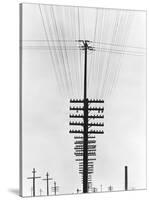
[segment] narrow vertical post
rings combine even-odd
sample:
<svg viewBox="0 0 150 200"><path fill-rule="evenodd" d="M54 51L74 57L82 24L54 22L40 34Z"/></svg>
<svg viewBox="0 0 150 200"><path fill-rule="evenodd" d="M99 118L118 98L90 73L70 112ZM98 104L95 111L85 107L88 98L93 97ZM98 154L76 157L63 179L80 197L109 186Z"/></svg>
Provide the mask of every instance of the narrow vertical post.
<svg viewBox="0 0 150 200"><path fill-rule="evenodd" d="M125 166L125 189L127 192L128 188L128 168L129 167Z"/></svg>
<svg viewBox="0 0 150 200"><path fill-rule="evenodd" d="M33 196L35 196L35 172L36 174L35 167L32 172L33 174Z"/></svg>
<svg viewBox="0 0 150 200"><path fill-rule="evenodd" d="M49 178L49 175L47 171L46 176L46 178L42 180L46 181L47 192L47 196L49 196L49 180L52 180L52 178Z"/></svg>
<svg viewBox="0 0 150 200"><path fill-rule="evenodd" d="M54 186L52 188L53 193L54 191L54 195L56 195L56 194L59 189L59 185L58 187L55 180L54 182Z"/></svg>
<svg viewBox="0 0 150 200"><path fill-rule="evenodd" d="M23 146L22 141L22 56L23 58L22 53L22 48L23 44L22 46L23 30L23 4L19 4L19 40L20 38L19 43L19 195L22 196L23 194L23 181L22 170L23 166L22 151Z"/></svg>
<svg viewBox="0 0 150 200"><path fill-rule="evenodd" d="M32 185L33 191L33 196L35 196L35 179L42 178L39 176L35 176L36 170L35 172L35 168L33 168L32 174L34 175L32 177L28 177L27 179L31 179L33 182L32 181L33 187Z"/></svg>
<svg viewBox="0 0 150 200"><path fill-rule="evenodd" d="M85 56L85 60L84 63L85 61L84 66L84 101L87 97L87 51L88 45L86 41L85 40L84 45Z"/></svg>
<svg viewBox="0 0 150 200"><path fill-rule="evenodd" d="M49 176L47 172L46 176L47 178L46 182L47 180L47 196L49 196L49 180L48 176Z"/></svg>
<svg viewBox="0 0 150 200"><path fill-rule="evenodd" d="M85 58L84 75L84 129L83 146L83 193L87 193L88 191L88 107L87 90L87 51L88 45L86 41L84 42Z"/></svg>
<svg viewBox="0 0 150 200"><path fill-rule="evenodd" d="M100 185L101 191L102 193L102 184Z"/></svg>
<svg viewBox="0 0 150 200"><path fill-rule="evenodd" d="M78 194L80 190L77 188L77 192Z"/></svg>
<svg viewBox="0 0 150 200"><path fill-rule="evenodd" d="M40 189L40 196L42 196L42 189Z"/></svg>
<svg viewBox="0 0 150 200"><path fill-rule="evenodd" d="M54 180L54 193L56 196L56 182Z"/></svg>
<svg viewBox="0 0 150 200"><path fill-rule="evenodd" d="M33 196L33 188L31 186L31 196Z"/></svg>

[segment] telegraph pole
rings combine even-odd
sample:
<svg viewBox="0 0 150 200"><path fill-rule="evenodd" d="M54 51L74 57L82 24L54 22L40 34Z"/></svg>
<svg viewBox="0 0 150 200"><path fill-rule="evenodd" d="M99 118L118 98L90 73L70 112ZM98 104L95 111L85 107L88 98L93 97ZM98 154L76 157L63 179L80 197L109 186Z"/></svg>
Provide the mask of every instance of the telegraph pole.
<svg viewBox="0 0 150 200"><path fill-rule="evenodd" d="M87 90L87 51L88 45L86 41L84 43L83 41L85 54L85 58L84 75L84 133L83 138L84 136L83 141L83 193L87 193L88 191L88 107Z"/></svg>
<svg viewBox="0 0 150 200"><path fill-rule="evenodd" d="M78 187L76 191L77 191L77 194L81 191Z"/></svg>
<svg viewBox="0 0 150 200"><path fill-rule="evenodd" d="M42 196L42 192L43 192L41 188L40 190L40 196Z"/></svg>
<svg viewBox="0 0 150 200"><path fill-rule="evenodd" d="M113 190L113 186L110 185L108 188L108 192L109 190L110 192Z"/></svg>
<svg viewBox="0 0 150 200"><path fill-rule="evenodd" d="M97 192L97 188L95 187L93 187L93 193Z"/></svg>
<svg viewBox="0 0 150 200"><path fill-rule="evenodd" d="M47 171L46 176L46 178L42 180L46 181L47 185L47 196L49 196L49 180L52 180L52 178L49 178L49 175Z"/></svg>
<svg viewBox="0 0 150 200"><path fill-rule="evenodd" d="M101 191L102 193L102 184L100 185Z"/></svg>
<svg viewBox="0 0 150 200"><path fill-rule="evenodd" d="M33 196L33 188L31 186L31 196Z"/></svg>
<svg viewBox="0 0 150 200"><path fill-rule="evenodd" d="M54 186L52 188L53 193L54 191L54 195L56 195L56 194L59 189L59 185L58 187L55 180L54 182Z"/></svg>
<svg viewBox="0 0 150 200"><path fill-rule="evenodd" d="M84 90L83 99L72 99L71 98L70 103L78 103L76 104L82 103L82 107L70 107L71 112L72 111L80 111L83 113L78 115L72 114L71 113L70 118L78 119L82 119L82 123L81 121L75 122L70 121L70 125L77 126L82 126L83 128L82 130L80 129L71 130L68 132L78 134L82 134L82 136L73 137L78 140L75 143L75 155L81 157L81 158L75 160L80 162L79 165L79 173L83 175L82 184L83 182L83 193L88 193L88 191L89 187L88 186L90 182L91 184L91 178L89 178L89 174L93 173L93 161L97 159L93 158L89 158L89 156L91 157L96 156L96 144L95 136L91 136L89 135L96 134L102 134L105 132L102 130L92 130L89 128L94 127L99 127L104 126L104 123L95 123L93 122L89 123L90 118L91 120L97 119L104 118L104 115L93 115L89 115L90 111L92 113L97 111L103 113L104 109L104 107L89 107L90 104L94 103L104 103L104 100L95 99L89 100L87 97L87 51L93 51L94 49L93 47L89 45L90 41L86 40L78 40L80 41L77 41L82 43L82 45L79 50L84 50Z"/></svg>
<svg viewBox="0 0 150 200"><path fill-rule="evenodd" d="M34 167L32 172L33 174L33 176L31 177L26 178L28 179L32 179L33 181L33 188L32 186L33 190L33 196L35 196L35 180L42 177L38 176L36 178L35 174L36 172Z"/></svg>

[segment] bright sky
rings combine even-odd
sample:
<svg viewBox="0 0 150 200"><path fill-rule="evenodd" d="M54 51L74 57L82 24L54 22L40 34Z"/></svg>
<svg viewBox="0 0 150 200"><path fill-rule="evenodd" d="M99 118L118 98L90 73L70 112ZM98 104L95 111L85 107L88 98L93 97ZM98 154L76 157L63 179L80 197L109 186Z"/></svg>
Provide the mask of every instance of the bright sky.
<svg viewBox="0 0 150 200"><path fill-rule="evenodd" d="M80 175L78 173L78 164L75 160L74 151L74 139L73 135L69 134L69 98L83 98L83 77L84 53L79 49L80 43L74 40L85 39L92 41L90 45L95 47L95 51L88 54L88 98L104 98L105 104L104 135L97 135L97 154L94 166L94 173L92 176L93 184L100 192L100 185L103 184L103 190L107 192L109 184L113 186L114 190L124 190L124 166L128 164L129 174L129 189L142 189L146 187L146 76L146 60L144 55L146 51L146 13L142 11L135 11L73 7L53 6L34 4L23 4L23 60L22 64L23 78L23 144L23 196L30 196L32 184L31 180L27 180L27 177L31 176L32 169L36 168L37 174L44 178L47 171L60 187L59 194L74 193L77 188L82 188ZM41 180L36 180L36 194L39 194L40 187L43 191L46 195L46 182ZM53 180L49 185L52 186Z"/></svg>

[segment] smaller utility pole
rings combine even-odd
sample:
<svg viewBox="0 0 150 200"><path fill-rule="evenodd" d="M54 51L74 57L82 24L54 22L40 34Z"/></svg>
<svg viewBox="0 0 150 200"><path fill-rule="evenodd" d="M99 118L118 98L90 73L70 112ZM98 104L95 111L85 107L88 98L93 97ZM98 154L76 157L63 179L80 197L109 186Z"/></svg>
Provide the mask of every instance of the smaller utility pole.
<svg viewBox="0 0 150 200"><path fill-rule="evenodd" d="M77 188L77 192L78 194L81 190Z"/></svg>
<svg viewBox="0 0 150 200"><path fill-rule="evenodd" d="M33 188L32 186L33 190L33 196L35 196L35 180L42 177L38 176L36 178L35 174L36 172L34 167L32 172L33 174L33 176L31 177L26 178L28 179L32 179L33 181Z"/></svg>
<svg viewBox="0 0 150 200"><path fill-rule="evenodd" d="M52 188L53 193L54 191L54 195L56 195L56 194L59 189L59 185L58 187L55 180L54 182L54 186Z"/></svg>
<svg viewBox="0 0 150 200"><path fill-rule="evenodd" d="M125 189L127 192L128 188L128 168L129 167L125 166Z"/></svg>
<svg viewBox="0 0 150 200"><path fill-rule="evenodd" d="M110 192L113 190L113 186L110 185L108 188L108 192L109 190Z"/></svg>
<svg viewBox="0 0 150 200"><path fill-rule="evenodd" d="M47 171L46 176L46 178L42 180L46 181L47 185L47 196L49 196L49 180L52 180L52 178L49 178L49 175Z"/></svg>
<svg viewBox="0 0 150 200"><path fill-rule="evenodd" d="M33 196L33 188L31 186L31 196Z"/></svg>
<svg viewBox="0 0 150 200"><path fill-rule="evenodd" d="M41 188L40 190L40 196L42 196L42 192L43 192Z"/></svg>
<svg viewBox="0 0 150 200"><path fill-rule="evenodd" d="M102 184L100 185L101 191L102 193Z"/></svg>
<svg viewBox="0 0 150 200"><path fill-rule="evenodd" d="M93 187L93 193L97 192L97 188L95 187Z"/></svg>

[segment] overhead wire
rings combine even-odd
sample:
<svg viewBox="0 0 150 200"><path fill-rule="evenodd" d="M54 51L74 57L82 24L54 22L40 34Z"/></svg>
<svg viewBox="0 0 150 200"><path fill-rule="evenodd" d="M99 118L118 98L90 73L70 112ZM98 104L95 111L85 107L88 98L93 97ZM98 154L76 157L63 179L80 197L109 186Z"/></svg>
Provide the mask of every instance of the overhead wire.
<svg viewBox="0 0 150 200"><path fill-rule="evenodd" d="M45 8L41 9L41 5L39 5L39 9L46 38L46 40L23 40L24 43L29 42L38 42L42 43L34 46L30 44L22 46L24 49L39 50L48 50L59 87L62 85L65 90L72 96L83 96L83 86L84 52L79 46L79 42L76 40L86 39L86 32L88 24L85 17L85 12L80 13L80 8L73 8L66 12L60 9L59 16L57 16L55 10L55 6L50 6L49 13ZM111 23L112 23L112 35L108 34L107 37L108 39L111 35L111 42L103 42L103 38L104 30L109 28L109 23L104 24L110 17L108 13L106 14L104 9L100 11L97 8L95 11L95 16L91 19L94 23L93 24L93 37L92 41L90 45L95 48L94 53L90 52L91 53L88 59L88 91L93 95L91 96L108 98L112 93L116 83L118 79L119 73L121 69L121 62L124 56L143 56L145 48L132 45L127 45L127 34L130 30L131 23L130 18L128 13L124 11L119 11L115 13ZM65 19L66 19L70 30L69 34L69 38L66 38L66 32L64 29L66 23ZM74 51L75 56L71 56L70 51ZM43 11L45 15L45 19L44 20ZM41 42L47 43L47 46ZM46 24L44 23L46 18Z"/></svg>
<svg viewBox="0 0 150 200"><path fill-rule="evenodd" d="M118 40L120 44L124 44L126 40L127 36L127 34L124 34L127 32L127 28L126 25L127 27L128 17L128 12L126 12L122 20L122 23L120 25L120 29L118 33ZM113 87L115 78L117 73L118 73L119 69L120 67L121 69L121 62L120 62L121 60L124 56L124 54L122 54L117 58L117 62L114 63L113 69L111 74L112 78L110 86L106 93L106 97L110 95L110 92ZM125 51L125 47L122 48L123 52L127 52Z"/></svg>
<svg viewBox="0 0 150 200"><path fill-rule="evenodd" d="M126 40L123 42L126 43L128 38L131 27L133 21L134 15L133 17L131 13L129 13L129 15L128 22L126 27L127 27L125 32L126 36ZM121 71L121 64L120 65L119 70L118 70L116 75L114 79L114 82L110 91L110 95L111 95L114 88L116 88L116 85L118 81L120 71ZM117 64L118 64L119 67L119 62L121 63L121 59L120 60Z"/></svg>
<svg viewBox="0 0 150 200"><path fill-rule="evenodd" d="M75 95L78 96L78 92L79 92L77 87L78 83L78 74L75 66L76 60L75 56L73 56L74 63L73 61L74 65L73 70L74 81ZM75 35L75 23L73 22L74 18L74 9L76 9L72 7L70 10L69 15L70 17L71 31L72 38L76 38Z"/></svg>
<svg viewBox="0 0 150 200"><path fill-rule="evenodd" d="M50 54L52 64L54 67L53 67L55 75L58 85L59 90L62 94L61 90L61 86L60 88L61 85L60 80L61 77L58 75L60 74L59 71L57 71L56 67L55 69L55 62L53 57L51 51L48 52L50 53L49 56ZM41 17L44 30L47 41L49 48L50 51L50 47L48 39L48 35L45 24L44 19L42 12L41 6L39 3L39 9Z"/></svg>
<svg viewBox="0 0 150 200"><path fill-rule="evenodd" d="M114 75L115 77L116 72L118 69L116 67L116 62L115 62L117 58L117 62L121 55L123 55L125 55L121 53L123 52L118 53L120 54L120 56L119 56L115 59L113 56L112 60L112 64L111 62L110 66L113 65L113 67L110 67L109 73L108 76L108 84L109 88L108 86L107 89L105 91L104 97L108 97L108 91L109 91L112 84L113 78ZM122 40L124 39L123 32L124 34L125 22L127 17L127 13L126 12L124 13L123 11L118 28L117 35L116 33L115 43L117 44L121 42L121 38Z"/></svg>
<svg viewBox="0 0 150 200"><path fill-rule="evenodd" d="M95 57L95 53L91 58L89 66L89 70L86 71L90 72L88 74L88 88L90 91L91 86L90 88L91 85L90 82L92 75L92 71L94 73L96 65L95 67L94 63L95 59L94 60ZM97 26L98 18L98 9L96 9L95 23L94 27L93 40L94 41L95 41L96 35Z"/></svg>
<svg viewBox="0 0 150 200"><path fill-rule="evenodd" d="M52 51L52 55L54 59L56 62L56 64L52 67L59 70L56 70L59 72L61 80L62 87L64 92L66 92L66 87L65 83L66 85L64 78L63 73L60 67L60 59L56 52L54 51ZM48 8L44 6L43 5L43 10L45 14L47 25L49 33L50 38L54 39L53 38L54 36L52 35L54 35L50 26L51 23L50 20L51 19L53 18L49 18L47 10ZM49 50L53 50L51 49L54 48L54 46L53 48L51 44L51 47L49 44ZM43 48L44 50L44 47Z"/></svg>
<svg viewBox="0 0 150 200"><path fill-rule="evenodd" d="M67 91L71 91L70 90L69 82L70 78L68 75L65 62L63 52L61 51L59 51L59 55L61 59L62 64L64 71L65 80ZM53 18L53 24L55 29L56 37L59 39L57 40L61 39L59 37L59 33L58 29L55 15L53 6L49 7L51 8L50 12L51 14L52 20ZM61 41L60 43L60 50L61 48Z"/></svg>
<svg viewBox="0 0 150 200"><path fill-rule="evenodd" d="M81 55L81 51L79 51L79 66L80 80L80 95L82 95L82 84L83 80L82 71L82 66ZM81 40L80 31L80 9L78 6L78 36L79 40Z"/></svg>
<svg viewBox="0 0 150 200"><path fill-rule="evenodd" d="M108 52L108 56L107 57L105 70L104 79L102 85L101 95L104 99L104 94L106 90L108 80L108 77L110 65L111 54ZM114 26L113 30L112 35L111 43L113 43L115 39L117 33L120 20L120 12L116 14L115 19Z"/></svg>
<svg viewBox="0 0 150 200"><path fill-rule="evenodd" d="M73 86L73 83L72 78L71 67L69 63L69 58L68 54L65 40L65 36L63 30L65 20L64 19L64 12L63 11L65 10L62 10L62 15L61 13L62 19L62 24L60 24L60 30L62 37L62 39L65 41L62 42L65 48L64 51L65 49L64 54L64 55L67 65L67 69L70 79L69 77L70 83L70 91L69 92L71 96L71 93L73 97L74 84Z"/></svg>
<svg viewBox="0 0 150 200"><path fill-rule="evenodd" d="M141 49L146 50L146 48L144 47L140 47L136 46L128 45L115 44L106 42L97 42L91 41L92 43L99 44L99 46L104 45L112 46L119 47L133 48L137 49ZM51 40L47 39L49 40L44 40L40 39L40 40L35 39L33 40L29 39L29 40L24 39L21 41L26 42L48 42L46 41L51 42L65 42L74 43L72 42L76 43L78 41L74 40Z"/></svg>
<svg viewBox="0 0 150 200"><path fill-rule="evenodd" d="M96 64L98 68L98 70L96 76L97 84L95 85L97 85L95 93L96 93L96 97L101 98L99 94L98 95L98 91L102 82L102 77L104 65L104 60L106 56L106 53L103 57L101 54L101 52L97 53L97 47L96 50L95 54L97 55L96 58L97 62ZM101 11L101 22L99 28L100 26L100 31L99 36L100 34L99 38L99 42L102 41L103 33L104 25L105 15L105 11L103 8ZM94 40L93 45L95 42Z"/></svg>
<svg viewBox="0 0 150 200"><path fill-rule="evenodd" d="M114 58L113 59L111 65L112 66L114 67L110 67L109 76L108 74L109 78L108 84L109 86L105 91L105 97L108 97L108 91L109 91L113 81L113 76L115 76L116 72L118 69L116 67L116 59L117 59L117 63L119 58L120 58L120 55L121 55L125 55L121 53L123 52L118 51L116 51L120 54L119 56L115 56L116 58L112 57ZM120 22L116 36L115 42L116 44L121 43L121 40L121 39L124 39L123 37L123 33L125 25L125 23L127 15L126 13L122 13L122 18L121 16ZM121 38L120 40L120 35L121 37ZM120 32L121 30L121 34Z"/></svg>

